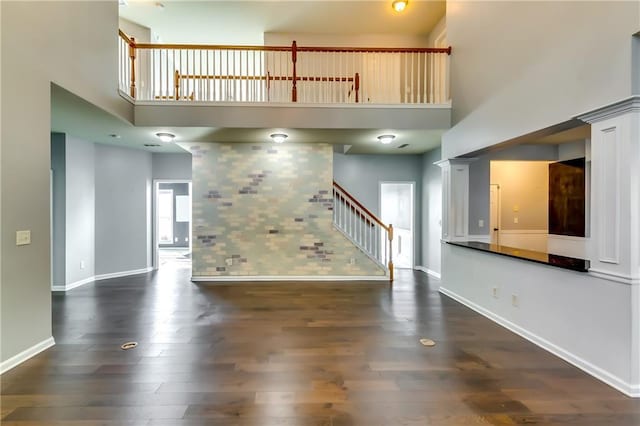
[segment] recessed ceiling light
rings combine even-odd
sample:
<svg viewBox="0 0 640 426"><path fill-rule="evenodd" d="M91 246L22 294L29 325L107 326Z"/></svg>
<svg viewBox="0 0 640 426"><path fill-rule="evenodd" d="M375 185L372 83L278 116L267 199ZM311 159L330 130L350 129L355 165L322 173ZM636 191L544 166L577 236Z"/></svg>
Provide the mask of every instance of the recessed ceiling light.
<svg viewBox="0 0 640 426"><path fill-rule="evenodd" d="M271 134L270 136L275 143L283 143L288 137L288 135L283 133L273 133L275 134Z"/></svg>
<svg viewBox="0 0 640 426"><path fill-rule="evenodd" d="M109 134L109 137L116 139L120 139L121 137L121 135L117 134Z"/></svg>
<svg viewBox="0 0 640 426"><path fill-rule="evenodd" d="M394 140L396 136L391 134L385 134L387 135L382 135L378 136L378 140L383 144L389 144Z"/></svg>
<svg viewBox="0 0 640 426"><path fill-rule="evenodd" d="M174 134L166 132L158 132L160 133L156 133L156 135L162 142L167 143L171 142L174 140L175 136Z"/></svg>
<svg viewBox="0 0 640 426"><path fill-rule="evenodd" d="M397 1L393 1L392 5L393 9L397 12L401 12L405 10L408 4L408 0L395 0Z"/></svg>

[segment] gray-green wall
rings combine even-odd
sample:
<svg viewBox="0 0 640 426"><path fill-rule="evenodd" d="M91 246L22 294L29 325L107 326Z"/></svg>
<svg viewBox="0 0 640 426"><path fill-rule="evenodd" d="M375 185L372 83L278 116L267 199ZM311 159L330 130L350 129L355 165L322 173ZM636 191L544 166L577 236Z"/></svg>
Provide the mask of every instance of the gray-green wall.
<svg viewBox="0 0 640 426"><path fill-rule="evenodd" d="M366 207L376 215L380 216L380 182L415 182L414 218L415 222L414 255L414 264L419 266L421 259L421 251L420 236L422 232L422 205L419 201L422 193L422 155L346 155L334 153L333 160L334 180L354 196Z"/></svg>
<svg viewBox="0 0 640 426"><path fill-rule="evenodd" d="M2 106L0 121L2 146L0 172L1 196L0 219L1 228L0 299L0 331L1 339L0 362L4 362L24 351L46 342L51 338L50 191L50 148L51 116L50 89L53 82L110 112L126 119L132 119L133 108L117 94L117 53L118 5L117 1L19 2L1 1L0 6L0 38ZM19 230L31 230L31 245L15 246L15 233Z"/></svg>

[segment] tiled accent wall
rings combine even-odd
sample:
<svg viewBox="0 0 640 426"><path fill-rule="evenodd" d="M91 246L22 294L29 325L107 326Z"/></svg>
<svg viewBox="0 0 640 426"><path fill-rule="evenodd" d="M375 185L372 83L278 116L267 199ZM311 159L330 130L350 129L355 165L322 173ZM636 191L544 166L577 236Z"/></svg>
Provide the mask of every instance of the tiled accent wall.
<svg viewBox="0 0 640 426"><path fill-rule="evenodd" d="M333 227L332 168L333 155L331 146L326 144L248 144L190 143L185 145L193 156L193 276L239 275L244 276L316 276L320 275L351 276L384 275L384 271Z"/></svg>

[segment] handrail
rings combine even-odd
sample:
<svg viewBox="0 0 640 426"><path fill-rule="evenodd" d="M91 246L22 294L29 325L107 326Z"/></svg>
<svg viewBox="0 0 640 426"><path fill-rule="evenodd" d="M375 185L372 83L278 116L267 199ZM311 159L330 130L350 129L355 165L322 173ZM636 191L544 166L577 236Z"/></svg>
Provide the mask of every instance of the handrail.
<svg viewBox="0 0 640 426"><path fill-rule="evenodd" d="M446 53L450 56L452 49L451 47L443 48L383 48L361 47L298 47L298 52L359 52L382 53Z"/></svg>
<svg viewBox="0 0 640 426"><path fill-rule="evenodd" d="M157 43L140 43L132 42L135 48L144 49L182 49L205 50L236 50L259 51L291 51L293 46L259 45L217 45L197 44L175 43L165 44ZM450 46L445 48L389 48L367 47L341 47L319 46L297 46L297 52L361 52L384 53L446 53L450 56L452 49ZM129 43L133 41L124 33L119 29L119 35Z"/></svg>
<svg viewBox="0 0 640 426"><path fill-rule="evenodd" d="M356 205L361 209L368 215L379 225L388 232L389 230L389 226L385 225L380 219L364 206L354 197L340 185L334 180L333 182L333 186L341 191L352 203Z"/></svg>
<svg viewBox="0 0 640 426"><path fill-rule="evenodd" d="M443 104L450 101L448 73L449 63L446 55L451 55L452 47L419 47L415 48L373 47L298 46L295 40L290 46L274 45L220 45L168 43L140 43L119 29L120 80L119 87L134 99L192 99L174 92L175 84L171 85L171 74L179 72L178 79L192 80L187 83L187 93L194 93L194 99L213 101L237 100L241 102L281 102L288 97L290 102L319 103L394 103ZM220 71L221 75L209 77L209 66ZM350 89L342 85L324 84L352 82ZM286 83L269 86L271 80ZM223 80L229 81L223 86L215 82ZM269 89L275 90L274 96L269 95Z"/></svg>
<svg viewBox="0 0 640 426"><path fill-rule="evenodd" d="M336 182L333 180L333 201L334 225L339 230L368 256L389 271L389 278L392 283L394 278L393 249L394 230L392 224L386 225L375 215L365 207L352 195Z"/></svg>
<svg viewBox="0 0 640 426"><path fill-rule="evenodd" d="M127 44L131 44L133 43L135 44L132 39L127 36L122 30L119 30L119 36L124 39Z"/></svg>

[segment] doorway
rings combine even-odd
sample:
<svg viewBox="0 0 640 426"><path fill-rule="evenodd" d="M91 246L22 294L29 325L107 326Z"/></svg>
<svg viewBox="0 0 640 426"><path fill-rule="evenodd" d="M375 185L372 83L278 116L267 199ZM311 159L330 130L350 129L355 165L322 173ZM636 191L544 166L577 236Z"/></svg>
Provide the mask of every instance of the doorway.
<svg viewBox="0 0 640 426"><path fill-rule="evenodd" d="M500 244L500 191L499 193L500 188L498 184L490 184L490 240L492 244Z"/></svg>
<svg viewBox="0 0 640 426"><path fill-rule="evenodd" d="M192 203L191 196L192 192L190 180L154 180L154 238L153 249L154 269L168 267L191 268L192 244L191 240L192 228L191 207Z"/></svg>
<svg viewBox="0 0 640 426"><path fill-rule="evenodd" d="M414 192L415 182L380 182L380 205L381 219L384 223L393 225L394 231L394 237L391 245L394 265L397 268L414 268Z"/></svg>

